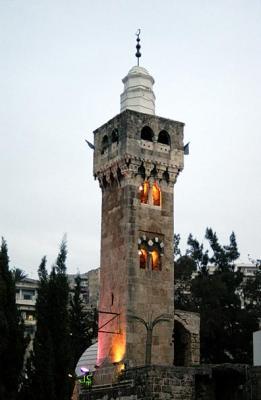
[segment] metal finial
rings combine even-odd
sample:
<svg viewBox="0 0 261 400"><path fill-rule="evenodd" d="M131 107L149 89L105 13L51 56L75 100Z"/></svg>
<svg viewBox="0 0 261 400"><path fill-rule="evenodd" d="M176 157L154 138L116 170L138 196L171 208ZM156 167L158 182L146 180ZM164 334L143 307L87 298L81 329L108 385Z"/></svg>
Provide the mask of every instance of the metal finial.
<svg viewBox="0 0 261 400"><path fill-rule="evenodd" d="M139 38L141 30L139 29L138 29L136 34L137 38L136 40L137 42L136 48L137 50L135 55L137 58L137 64L139 67L139 59L141 56L140 50L141 46L139 43L140 41L140 36Z"/></svg>

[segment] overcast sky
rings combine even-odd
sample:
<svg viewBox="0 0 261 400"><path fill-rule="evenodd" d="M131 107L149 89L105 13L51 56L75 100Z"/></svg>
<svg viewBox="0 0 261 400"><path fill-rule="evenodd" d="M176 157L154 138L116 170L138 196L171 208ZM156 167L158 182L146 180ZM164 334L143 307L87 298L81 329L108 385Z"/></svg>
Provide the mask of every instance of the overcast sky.
<svg viewBox="0 0 261 400"><path fill-rule="evenodd" d="M98 185L92 178L92 153L83 140L93 141L93 131L120 111L120 94L124 88L121 80L135 63L135 31L141 27L141 64L155 77L156 115L185 122L185 142L191 141L190 155L185 157L185 167L175 187L175 231L181 234L184 247L190 231L201 241L208 225L216 231L222 243L226 244L231 231L235 231L242 260L247 260L248 252L253 257L261 258L260 237L261 215L260 154L261 118L261 0L185 0L181 1L125 0L74 0L0 0L0 168L1 174L0 197L0 235L4 235L9 247L10 265L22 268L32 277L36 277L37 268L43 255L47 255L50 266L55 259L63 234L68 233L68 269L69 273L83 272L99 266L101 195Z"/></svg>

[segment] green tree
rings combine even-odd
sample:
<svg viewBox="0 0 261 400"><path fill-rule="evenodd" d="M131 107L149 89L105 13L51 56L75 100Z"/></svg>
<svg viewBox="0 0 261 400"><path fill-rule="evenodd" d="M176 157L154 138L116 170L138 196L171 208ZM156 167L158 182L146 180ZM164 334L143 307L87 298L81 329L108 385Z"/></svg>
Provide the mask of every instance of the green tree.
<svg viewBox="0 0 261 400"><path fill-rule="evenodd" d="M241 302L239 294L243 279L243 275L239 272L235 272L235 267L234 262L239 256L235 235L233 232L230 236L228 245L224 246L220 244L216 234L212 229L207 228L205 237L208 241L211 253L210 256L196 240L190 237L189 246L189 251L192 257L195 257L199 266L199 271L198 275L192 282L191 289L193 301L201 316L201 353L202 361L218 363L225 362L252 362L252 333L257 325L257 320L253 314L249 313L241 307ZM207 265L207 258L209 263L215 266L214 274L210 274Z"/></svg>
<svg viewBox="0 0 261 400"><path fill-rule="evenodd" d="M30 365L28 376L27 392L32 392L34 400L64 400L70 399L71 389L71 382L69 376L71 361L68 306L69 287L66 272L66 263L67 251L66 242L64 239L61 244L59 253L56 261L52 268L49 277L46 268L46 257L43 258L38 270L39 278L39 286L36 307L37 328L34 343L34 349L32 357L32 368Z"/></svg>
<svg viewBox="0 0 261 400"><path fill-rule="evenodd" d="M179 246L181 237L180 238L180 234L174 234L174 238L173 242L174 246L174 259L175 259L179 256L181 256L181 251Z"/></svg>
<svg viewBox="0 0 261 400"><path fill-rule="evenodd" d="M199 312L201 320L200 338L201 342L201 358L203 362L212 363L233 362L252 363L252 332L258 328L258 320L257 307L249 306L257 303L256 299L259 291L258 280L249 282L245 287L245 295L250 299L248 307L242 308L240 296L244 287L243 276L240 272L236 272L234 262L239 256L235 234L232 232L229 238L229 244L224 246L220 244L216 233L212 229L207 228L205 237L208 243L209 250L205 250L203 244L201 244L190 234L188 238L188 248L185 256L181 256L175 263L175 273L177 274L179 286L175 290L175 306L187 310ZM194 262L197 269L197 273L194 279L189 279L190 271ZM214 267L214 272L209 271L210 266Z"/></svg>
<svg viewBox="0 0 261 400"><path fill-rule="evenodd" d="M260 260L257 260L256 264L257 268L257 270L254 275L254 277L249 278L244 282L242 294L244 298L245 305L248 310L251 310L257 312L258 317L261 318L261 264Z"/></svg>
<svg viewBox="0 0 261 400"><path fill-rule="evenodd" d="M54 367L55 365L54 348L50 322L50 308L51 310L49 287L49 279L46 267L46 257L43 258L38 269L39 282L38 295L36 305L36 311L37 327L34 342L34 346L32 359L33 367L28 372L28 379L32 386L28 385L26 389L33 392L33 397L36 400L43 400L47 398L50 400L56 400Z"/></svg>
<svg viewBox="0 0 261 400"><path fill-rule="evenodd" d="M96 336L95 315L95 310L86 310L86 307L82 298L81 289L81 279L78 274L75 279L75 286L73 295L70 300L69 314L70 326L71 349L73 353L72 358L72 371L74 371L76 367L78 361L83 352L92 344L92 339Z"/></svg>
<svg viewBox="0 0 261 400"><path fill-rule="evenodd" d="M66 273L66 265L67 249L66 242L64 239L61 244L59 253L55 264L52 269L49 280L49 292L48 296L49 306L49 322L53 346L54 356L55 391L56 397L57 400L64 400L70 398L71 382L69 377L71 362L70 335L69 326L69 315L68 311L69 297L69 288L68 279Z"/></svg>
<svg viewBox="0 0 261 400"><path fill-rule="evenodd" d="M21 282L22 281L27 278L27 274L22 270L19 268L13 268L11 272L12 272L13 279L15 283Z"/></svg>
<svg viewBox="0 0 261 400"><path fill-rule="evenodd" d="M175 308L183 310L191 310L195 307L192 301L191 290L192 274L197 271L196 263L190 256L186 255L182 256L182 254L174 263L174 271L175 293L174 291Z"/></svg>
<svg viewBox="0 0 261 400"><path fill-rule="evenodd" d="M19 382L20 381L26 343L24 336L24 329L23 322L17 310L15 298L16 294L15 287L15 282L11 272L9 269L9 262L7 245L4 239L2 238L0 253L0 398L12 400L17 398Z"/></svg>

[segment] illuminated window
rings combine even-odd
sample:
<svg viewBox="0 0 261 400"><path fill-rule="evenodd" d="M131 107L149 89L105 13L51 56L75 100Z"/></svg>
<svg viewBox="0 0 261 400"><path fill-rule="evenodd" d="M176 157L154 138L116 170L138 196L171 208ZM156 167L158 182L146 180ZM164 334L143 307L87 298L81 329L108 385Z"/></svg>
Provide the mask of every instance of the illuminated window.
<svg viewBox="0 0 261 400"><path fill-rule="evenodd" d="M149 184L146 180L143 184L141 184L139 188L140 192L140 199L141 203L145 203L146 204L148 203L149 191Z"/></svg>
<svg viewBox="0 0 261 400"><path fill-rule="evenodd" d="M153 250L151 253L151 266L152 270L161 270L160 259L159 252L157 250Z"/></svg>
<svg viewBox="0 0 261 400"><path fill-rule="evenodd" d="M140 249L139 252L140 268L142 269L146 269L148 254L146 250L144 249Z"/></svg>
<svg viewBox="0 0 261 400"><path fill-rule="evenodd" d="M161 204L161 192L159 187L156 182L155 184L154 182L152 189L152 195L153 201L153 205L158 206L162 205Z"/></svg>

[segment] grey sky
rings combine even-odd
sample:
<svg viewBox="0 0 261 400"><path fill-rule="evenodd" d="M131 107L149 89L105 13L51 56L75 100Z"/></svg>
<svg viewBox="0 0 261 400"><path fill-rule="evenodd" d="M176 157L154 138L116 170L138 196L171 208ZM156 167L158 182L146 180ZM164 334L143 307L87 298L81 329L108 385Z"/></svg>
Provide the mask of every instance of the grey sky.
<svg viewBox="0 0 261 400"><path fill-rule="evenodd" d="M216 230L222 242L226 243L232 230L236 233L242 260L247 260L247 253L260 258L261 194L260 175L261 41L261 4L259 0L165 1L59 0L0 0L0 160L1 182L0 205L0 233L8 241L11 266L18 266L35 276L41 257L46 254L50 263L54 261L63 234L68 233L68 272L85 271L99 265L101 191L92 177L92 153L83 140L92 140L92 131L118 113L120 108L120 94L123 88L121 80L135 63L135 30L141 28L141 64L155 77L156 114L186 123L184 140L191 142L191 153L185 160L185 167L175 188L175 230L182 235L184 244L190 231L201 240L208 225Z"/></svg>

